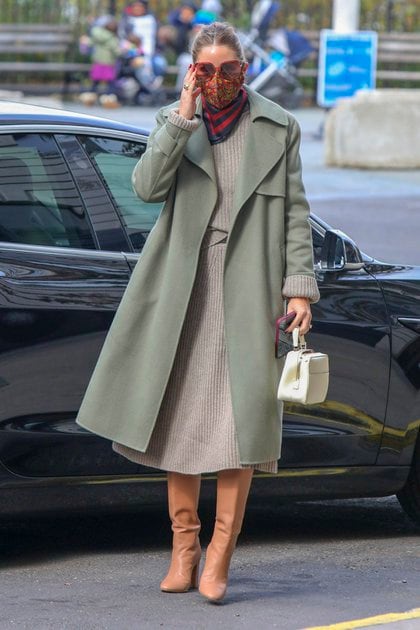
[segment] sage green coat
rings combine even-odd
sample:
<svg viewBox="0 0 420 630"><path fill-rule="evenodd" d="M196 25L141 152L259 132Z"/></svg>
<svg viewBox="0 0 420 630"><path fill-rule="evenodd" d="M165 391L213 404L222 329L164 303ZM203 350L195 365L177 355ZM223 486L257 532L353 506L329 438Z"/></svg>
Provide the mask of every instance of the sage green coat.
<svg viewBox="0 0 420 630"><path fill-rule="evenodd" d="M238 176L225 261L224 283L225 333L232 400L241 463L258 463L277 459L280 455L282 406L275 398L283 362L274 358L275 319L285 311L285 296L306 295L312 303L320 299L314 275L311 234L308 219L309 210L301 180L301 167L299 155L299 128L293 117L279 106L248 89L251 121ZM201 242L217 199L217 185L211 150L203 121L193 133L183 129L166 120L173 105L162 109L157 116L157 126L149 138L148 147L132 174L134 188L144 201L166 202L140 256L109 331L77 418L79 424L95 433L141 451L147 448L169 377L195 277ZM196 114L202 114L199 103Z"/></svg>

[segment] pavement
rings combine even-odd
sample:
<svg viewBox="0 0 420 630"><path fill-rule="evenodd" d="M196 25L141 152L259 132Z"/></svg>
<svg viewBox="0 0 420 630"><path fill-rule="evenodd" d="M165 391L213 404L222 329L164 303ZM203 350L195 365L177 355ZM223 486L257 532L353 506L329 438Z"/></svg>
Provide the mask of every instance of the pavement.
<svg viewBox="0 0 420 630"><path fill-rule="evenodd" d="M244 526L231 566L228 593L222 605L210 605L195 591L179 594L161 594L159 584L168 567L171 536L165 501L160 491L150 504L142 505L141 512L116 515L93 514L0 523L1 629L38 630L253 630L351 630L362 627L390 630L420 630L420 554L417 528L402 511L395 497L366 499L295 502L276 499L275 495L254 493L248 505ZM210 539L214 516L214 494L200 500L201 540L205 546ZM214 492L214 481L205 481L208 490Z"/></svg>

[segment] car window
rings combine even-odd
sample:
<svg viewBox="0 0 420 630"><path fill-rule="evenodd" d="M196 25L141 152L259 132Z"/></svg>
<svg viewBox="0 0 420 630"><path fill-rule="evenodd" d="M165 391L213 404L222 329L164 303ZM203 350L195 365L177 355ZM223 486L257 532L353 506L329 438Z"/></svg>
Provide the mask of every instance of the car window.
<svg viewBox="0 0 420 630"><path fill-rule="evenodd" d="M162 207L162 203L146 203L139 199L132 189L131 177L134 167L145 150L145 144L140 142L127 141L100 137L78 137L90 157L95 163L119 211L122 220L135 250L140 251L144 244L148 234L155 223Z"/></svg>
<svg viewBox="0 0 420 630"><path fill-rule="evenodd" d="M314 268L321 268L321 259L322 249L324 238L317 230L313 229L312 230L313 249L314 257Z"/></svg>
<svg viewBox="0 0 420 630"><path fill-rule="evenodd" d="M2 134L0 138L0 240L8 242L94 249L95 245L92 229L70 172L52 136L48 134Z"/></svg>

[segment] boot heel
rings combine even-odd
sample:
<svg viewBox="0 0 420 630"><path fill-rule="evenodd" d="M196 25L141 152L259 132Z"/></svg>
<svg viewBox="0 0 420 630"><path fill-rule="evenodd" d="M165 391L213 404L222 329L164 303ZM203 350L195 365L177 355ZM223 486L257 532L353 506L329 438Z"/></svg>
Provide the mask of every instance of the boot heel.
<svg viewBox="0 0 420 630"><path fill-rule="evenodd" d="M196 589L198 588L199 580L199 566L200 562L198 561L196 565L193 567L191 575L191 588Z"/></svg>

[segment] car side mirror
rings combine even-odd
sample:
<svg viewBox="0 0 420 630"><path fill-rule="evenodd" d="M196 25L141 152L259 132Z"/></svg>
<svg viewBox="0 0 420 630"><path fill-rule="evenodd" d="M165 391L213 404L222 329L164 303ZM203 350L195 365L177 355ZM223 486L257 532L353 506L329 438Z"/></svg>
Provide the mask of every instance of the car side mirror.
<svg viewBox="0 0 420 630"><path fill-rule="evenodd" d="M333 229L328 229L325 234L321 254L321 269L328 270L355 270L363 268L364 263L359 249L353 240L344 233L339 230Z"/></svg>

